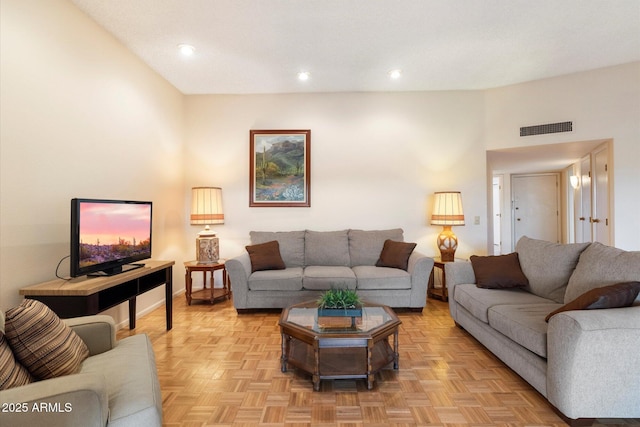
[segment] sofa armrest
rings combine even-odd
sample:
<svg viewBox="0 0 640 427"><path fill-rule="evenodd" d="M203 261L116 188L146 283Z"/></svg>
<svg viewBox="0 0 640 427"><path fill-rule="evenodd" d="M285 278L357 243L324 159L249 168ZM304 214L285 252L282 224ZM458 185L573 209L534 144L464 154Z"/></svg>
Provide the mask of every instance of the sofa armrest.
<svg viewBox="0 0 640 427"><path fill-rule="evenodd" d="M547 338L548 342L547 399L568 418L587 417L622 418L640 418L640 405L637 400L640 395L640 371L637 366L640 343L640 307L562 312L552 317L549 321Z"/></svg>
<svg viewBox="0 0 640 427"><path fill-rule="evenodd" d="M426 302L428 281L434 264L434 259L416 251L413 251L409 258L407 271L411 277L411 286L410 307L419 308L424 307Z"/></svg>
<svg viewBox="0 0 640 427"><path fill-rule="evenodd" d="M0 424L4 427L17 427L42 425L53 426L99 426L104 427L107 423L109 413L108 396L104 375L85 373L71 375L45 380L22 386L0 391L0 408L4 408Z"/></svg>
<svg viewBox="0 0 640 427"><path fill-rule="evenodd" d="M67 319L62 320L76 332L88 347L90 356L102 353L112 349L116 346L116 330L115 323L112 317L105 315L93 315Z"/></svg>
<svg viewBox="0 0 640 427"><path fill-rule="evenodd" d="M251 274L251 262L248 253L243 253L242 255L229 259L225 263L225 267L230 279L234 305L238 309L247 308L248 284L248 279Z"/></svg>
<svg viewBox="0 0 640 427"><path fill-rule="evenodd" d="M460 261L456 260L455 262L449 262L444 264L444 272L446 276L446 283L449 301L449 310L453 319L457 321L457 304L455 298L455 286L463 284L475 284L476 280L472 265L470 261Z"/></svg>

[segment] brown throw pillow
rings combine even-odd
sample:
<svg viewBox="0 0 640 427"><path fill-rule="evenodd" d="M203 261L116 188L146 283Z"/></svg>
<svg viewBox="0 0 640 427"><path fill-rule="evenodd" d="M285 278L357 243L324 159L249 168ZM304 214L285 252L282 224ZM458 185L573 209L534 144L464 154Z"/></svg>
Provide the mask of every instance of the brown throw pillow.
<svg viewBox="0 0 640 427"><path fill-rule="evenodd" d="M415 243L400 242L387 239L384 243L380 256L376 263L376 266L381 267L399 268L406 271L408 268L408 261L410 256L417 244Z"/></svg>
<svg viewBox="0 0 640 427"><path fill-rule="evenodd" d="M3 333L0 331L0 367L3 367L0 370L0 390L5 390L10 388L28 384L34 381L33 378L26 368L16 361L13 353Z"/></svg>
<svg viewBox="0 0 640 427"><path fill-rule="evenodd" d="M518 254L515 252L506 255L490 256L479 256L473 255L470 257L476 280L476 284L478 288L500 289L524 287L528 285L528 280L522 271L519 263Z"/></svg>
<svg viewBox="0 0 640 427"><path fill-rule="evenodd" d="M89 351L83 340L51 310L41 302L29 299L25 299L19 306L6 311L5 334L16 359L37 379L47 379L75 373L79 370L82 361L88 357Z"/></svg>
<svg viewBox="0 0 640 427"><path fill-rule="evenodd" d="M597 309L615 308L631 306L640 292L640 282L625 282L593 289L584 293L574 300L555 310L546 316L545 321L548 322L550 318L556 314L566 311L574 310Z"/></svg>
<svg viewBox="0 0 640 427"><path fill-rule="evenodd" d="M252 272L266 270L281 270L286 268L286 267L280 253L278 241L273 240L265 243L248 246L245 246L251 260Z"/></svg>

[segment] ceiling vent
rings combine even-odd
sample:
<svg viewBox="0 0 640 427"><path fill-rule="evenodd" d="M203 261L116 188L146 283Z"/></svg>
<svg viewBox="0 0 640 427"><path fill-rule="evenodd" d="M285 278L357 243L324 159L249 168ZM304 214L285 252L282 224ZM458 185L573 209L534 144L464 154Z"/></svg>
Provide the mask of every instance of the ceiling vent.
<svg viewBox="0 0 640 427"><path fill-rule="evenodd" d="M530 126L520 128L520 137L527 136L546 134L564 132L572 132L572 122L564 122L547 124Z"/></svg>

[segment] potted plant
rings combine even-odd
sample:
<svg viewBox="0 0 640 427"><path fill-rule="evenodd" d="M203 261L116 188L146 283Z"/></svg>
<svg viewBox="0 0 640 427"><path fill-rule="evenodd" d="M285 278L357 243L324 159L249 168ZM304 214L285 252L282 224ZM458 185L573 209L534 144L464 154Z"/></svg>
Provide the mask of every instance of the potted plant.
<svg viewBox="0 0 640 427"><path fill-rule="evenodd" d="M330 289L321 295L317 302L318 306L318 316L332 316L357 317L362 316L362 302L355 290L347 289Z"/></svg>

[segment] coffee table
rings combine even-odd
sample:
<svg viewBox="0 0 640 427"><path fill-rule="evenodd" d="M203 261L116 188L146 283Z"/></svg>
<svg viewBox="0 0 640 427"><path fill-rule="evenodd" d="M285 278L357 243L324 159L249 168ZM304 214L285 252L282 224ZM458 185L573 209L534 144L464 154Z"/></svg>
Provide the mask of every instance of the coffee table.
<svg viewBox="0 0 640 427"><path fill-rule="evenodd" d="M398 329L401 322L391 308L382 305L364 304L362 317L357 317L354 327L350 317L343 318L335 317L318 317L317 302L313 301L291 306L283 310L279 323L281 329L282 343L281 370L285 373L289 364L312 375L313 387L317 392L320 388L320 380L327 379L362 378L367 380L368 390L373 388L375 374L383 368L393 363L393 368L398 370ZM388 341L393 334L393 347Z"/></svg>

